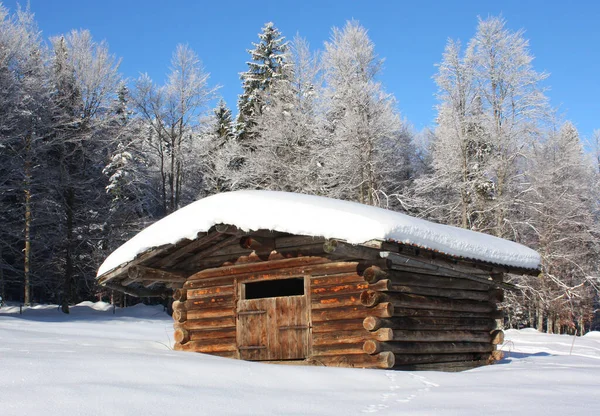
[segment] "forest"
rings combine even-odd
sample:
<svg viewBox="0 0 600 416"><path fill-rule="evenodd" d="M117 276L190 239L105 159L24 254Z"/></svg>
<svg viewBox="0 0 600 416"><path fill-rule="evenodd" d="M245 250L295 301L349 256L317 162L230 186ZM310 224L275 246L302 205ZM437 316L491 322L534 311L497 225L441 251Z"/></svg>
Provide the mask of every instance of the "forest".
<svg viewBox="0 0 600 416"><path fill-rule="evenodd" d="M432 128L417 132L402 115L394 98L378 80L384 58L379 57L365 27L355 20L333 30L321 49L313 49L303 37L286 38L273 23L266 23L249 42L247 70L241 74L240 96L234 109L222 100L195 51L185 45L176 46L165 83L160 84L143 75L136 79L124 79L119 71L119 58L85 29L44 40L32 12L25 8L12 12L0 6L0 269L0 297L11 302L62 304L64 313L77 301L107 299L111 294L95 284L96 270L107 255L145 227L192 201L217 193L241 189L276 190L320 195L378 206L434 221L482 232L522 243L537 250L542 256L542 273L537 276L509 276L515 290L507 291L505 326L515 328L530 326L549 333L582 334L600 326L599 215L600 129L591 137L581 138L575 125L550 106L546 91L548 74L536 71L524 31L511 31L500 16L474 20L475 32L467 43L449 40L441 54L432 80L437 86L436 124Z"/></svg>

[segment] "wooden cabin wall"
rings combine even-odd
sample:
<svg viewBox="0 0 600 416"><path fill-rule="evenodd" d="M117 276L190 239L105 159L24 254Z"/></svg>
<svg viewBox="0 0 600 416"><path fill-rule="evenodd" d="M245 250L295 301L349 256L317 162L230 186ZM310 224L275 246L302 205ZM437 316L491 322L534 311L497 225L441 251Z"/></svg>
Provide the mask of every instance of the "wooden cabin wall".
<svg viewBox="0 0 600 416"><path fill-rule="evenodd" d="M350 367L391 368L391 353L367 354L363 349L364 342L374 335L364 328L363 322L366 315L367 308L361 304L360 295L369 288L378 288L381 284L369 285L357 271L359 262L333 261L320 257L300 257L294 258L236 264L220 268L204 270L188 278L183 288L176 291L174 297L175 349L207 353L227 357L240 358L236 337L236 304L240 295L237 291L239 282L284 278L292 276L308 276L310 283L306 292L309 304L309 320L311 328L307 361L311 364ZM373 316L384 318L391 317L388 305L379 305L368 309Z"/></svg>
<svg viewBox="0 0 600 416"><path fill-rule="evenodd" d="M503 291L493 285L503 278L497 274L488 284L465 279L403 270L401 265L394 265L386 271L376 267L365 270L364 277L371 285L379 284L379 289L368 289L361 293L361 304L371 309L383 304L390 305L392 318L381 319L368 314L363 323L365 328L377 335L363 344L364 351L371 354L393 353L395 368L415 370L423 369L460 370L491 363L500 358L502 353L495 348L503 342L503 332L497 329L496 319L502 316L502 312L498 310L497 303L503 300Z"/></svg>
<svg viewBox="0 0 600 416"><path fill-rule="evenodd" d="M445 276L443 271L420 270L401 264L364 259L359 261L335 260L323 255L323 242L309 237L293 237L257 240L253 237L239 245L239 237L223 239L218 250L209 249L186 257L183 267L212 267L192 275L174 295L175 349L207 353L227 357L240 358L236 334L238 293L239 283L297 276L309 276L310 283L305 291L309 307L309 334L307 362L317 365L372 368L429 369L459 370L493 362L502 356L495 346L503 342L503 332L496 329L496 319L503 315L496 307L504 295L495 283L502 281L502 275L490 275L495 281L474 281L467 278ZM223 265L215 268L215 262Z"/></svg>

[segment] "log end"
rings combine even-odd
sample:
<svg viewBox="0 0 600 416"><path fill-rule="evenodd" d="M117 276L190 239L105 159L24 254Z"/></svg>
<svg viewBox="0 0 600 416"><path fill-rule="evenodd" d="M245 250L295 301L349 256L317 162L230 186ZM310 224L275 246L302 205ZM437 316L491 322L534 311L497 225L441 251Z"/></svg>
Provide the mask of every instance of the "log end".
<svg viewBox="0 0 600 416"><path fill-rule="evenodd" d="M190 335L188 331L182 328L177 328L174 333L174 340L176 341L176 345L179 344L183 344L189 341L190 339Z"/></svg>
<svg viewBox="0 0 600 416"><path fill-rule="evenodd" d="M497 345L505 343L504 342L504 332L501 330L495 330L491 332L491 342L493 345Z"/></svg>
<svg viewBox="0 0 600 416"><path fill-rule="evenodd" d="M174 291L173 298L175 301L184 302L187 300L187 290L182 289L178 289Z"/></svg>
<svg viewBox="0 0 600 416"><path fill-rule="evenodd" d="M187 319L187 312L184 310L174 310L172 316L175 322L181 323L186 321Z"/></svg>
<svg viewBox="0 0 600 416"><path fill-rule="evenodd" d="M366 353L371 355L376 354L382 352L381 344L378 341L374 340L368 340L364 342L363 347L363 351Z"/></svg>
<svg viewBox="0 0 600 416"><path fill-rule="evenodd" d="M384 351L384 352L379 353L378 358L379 356L380 362L380 368L393 368L395 365L395 355L391 352Z"/></svg>
<svg viewBox="0 0 600 416"><path fill-rule="evenodd" d="M380 328L381 326L381 319L373 316L367 316L363 321L363 326L366 330L370 331L374 331Z"/></svg>
<svg viewBox="0 0 600 416"><path fill-rule="evenodd" d="M494 350L496 351L492 351L490 357L490 364L493 364L494 362L502 360L504 357L504 352L499 350Z"/></svg>
<svg viewBox="0 0 600 416"><path fill-rule="evenodd" d="M376 291L370 290L366 290L361 293L360 298L361 304L367 307L373 307L375 306L382 301L382 297L381 293Z"/></svg>
<svg viewBox="0 0 600 416"><path fill-rule="evenodd" d="M384 279L388 277L387 273L377 266L370 266L364 270L363 275L364 280L368 282L369 283L374 283L381 279Z"/></svg>

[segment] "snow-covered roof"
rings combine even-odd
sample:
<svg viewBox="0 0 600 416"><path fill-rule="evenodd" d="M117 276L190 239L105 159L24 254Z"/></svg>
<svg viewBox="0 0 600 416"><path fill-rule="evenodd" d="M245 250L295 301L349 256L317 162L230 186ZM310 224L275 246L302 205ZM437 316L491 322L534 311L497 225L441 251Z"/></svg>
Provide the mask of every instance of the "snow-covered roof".
<svg viewBox="0 0 600 416"><path fill-rule="evenodd" d="M520 244L485 234L450 226L438 224L393 211L352 202L316 196L272 191L236 191L214 195L194 202L146 228L116 250L108 257L98 270L98 276L134 259L136 255L153 247L176 243L184 239L194 240L199 232L205 232L217 224L233 225L244 231L264 229L300 235L340 239L352 244L359 244L374 240L386 241L390 240L437 251L452 256L488 262L501 265L527 269L539 269L540 257L537 252Z"/></svg>

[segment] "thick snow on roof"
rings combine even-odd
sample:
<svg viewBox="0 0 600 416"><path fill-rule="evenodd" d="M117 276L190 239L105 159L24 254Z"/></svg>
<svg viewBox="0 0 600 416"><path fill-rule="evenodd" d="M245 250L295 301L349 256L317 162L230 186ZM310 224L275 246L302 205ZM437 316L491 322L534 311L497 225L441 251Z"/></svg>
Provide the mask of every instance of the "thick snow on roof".
<svg viewBox="0 0 600 416"><path fill-rule="evenodd" d="M393 211L352 202L323 197L272 191L237 191L214 195L195 202L177 211L143 230L111 254L99 269L98 276L134 259L136 255L150 248L176 242L186 238L192 240L196 238L198 232L205 232L218 223L234 225L243 230L266 229L300 235L340 239L356 245L372 240L390 240L434 250L453 256L485 261L502 265L536 270L540 264L539 253L522 245L492 236L459 228L434 223Z"/></svg>

